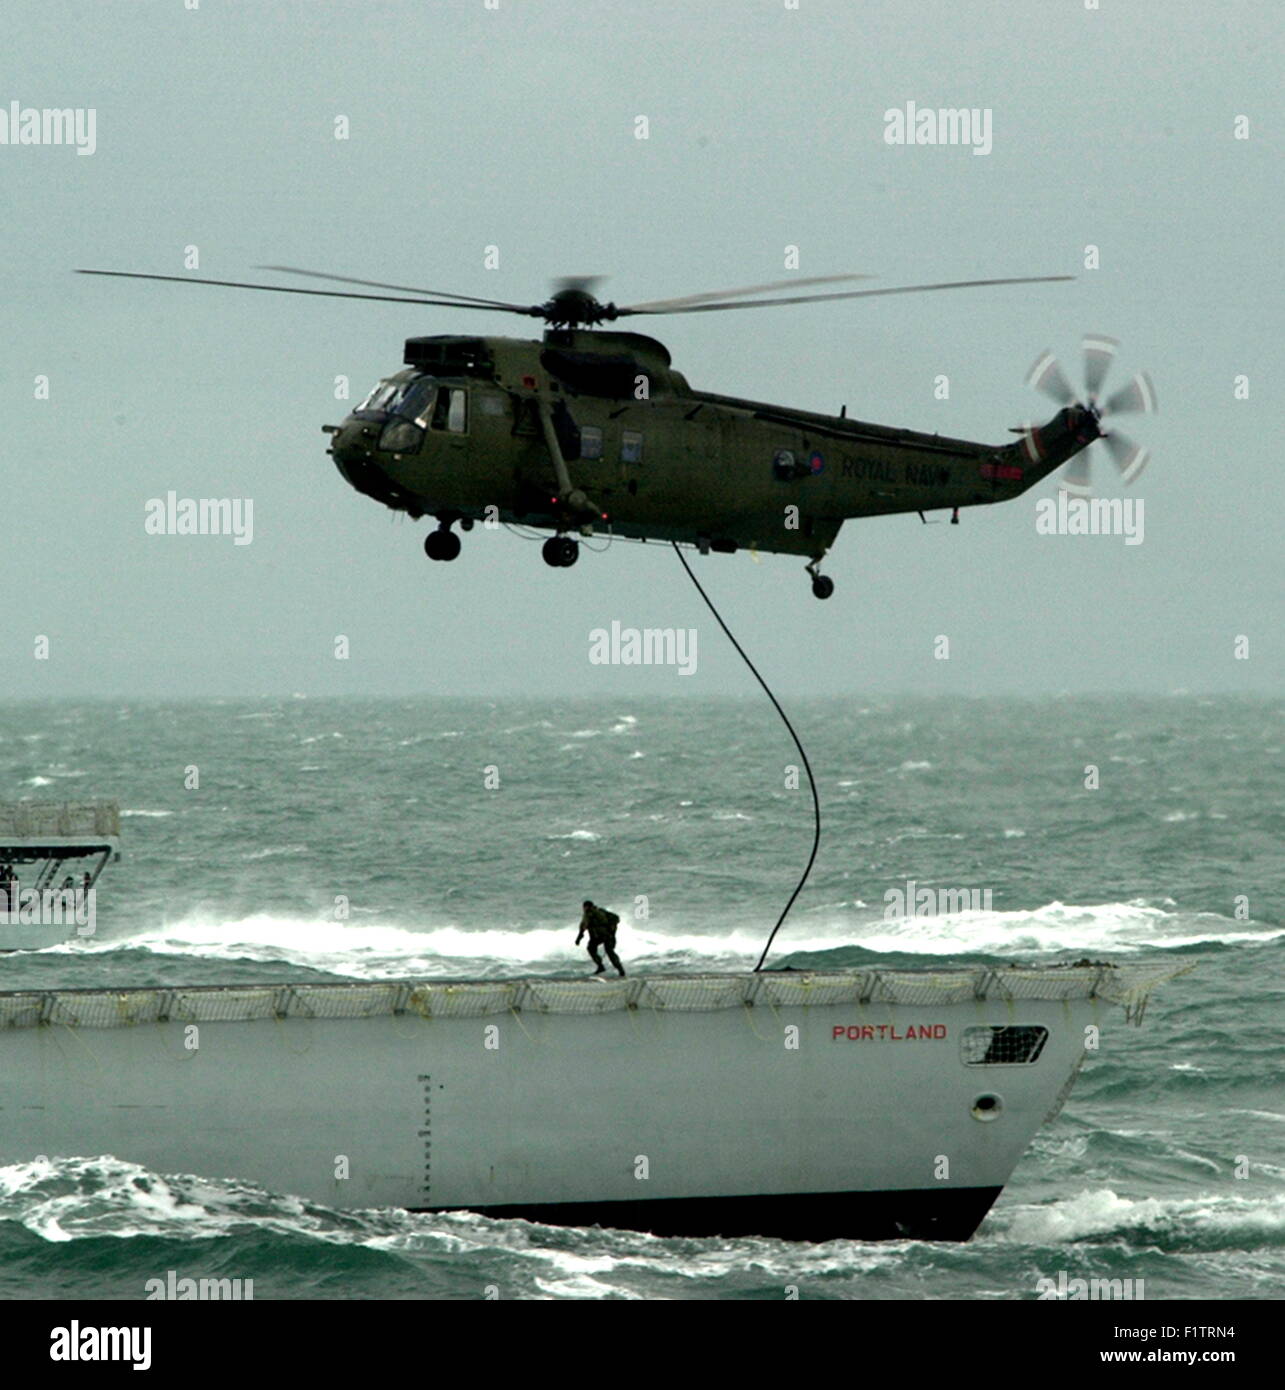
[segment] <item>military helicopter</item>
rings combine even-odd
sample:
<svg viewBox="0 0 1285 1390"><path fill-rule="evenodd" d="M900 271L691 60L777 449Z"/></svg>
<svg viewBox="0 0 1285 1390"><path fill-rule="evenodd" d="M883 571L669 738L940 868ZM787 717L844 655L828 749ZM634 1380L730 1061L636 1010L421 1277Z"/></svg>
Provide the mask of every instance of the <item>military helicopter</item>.
<svg viewBox="0 0 1285 1390"><path fill-rule="evenodd" d="M574 566L583 536L607 535L693 544L703 553L748 550L805 555L815 597L830 598L835 583L818 569L846 519L949 508L956 523L961 508L1010 500L1103 438L1127 482L1141 471L1146 452L1101 425L1104 413L1154 409L1154 392L1143 374L1100 407L1097 398L1116 345L1109 338L1085 338L1087 394L1079 401L1050 353L1042 355L1028 379L1062 406L1046 425L1015 430L1022 439L1001 446L943 437L837 417L696 390L672 366L669 351L654 338L601 326L632 317L727 311L924 292L1070 280L1072 276L1038 276L782 295L775 291L869 278L858 274L813 277L623 306L598 301L599 276L560 280L545 303L525 305L281 266L261 266L263 270L401 293L381 294L101 270L77 273L506 313L544 320L543 340L451 335L407 338L403 369L381 380L341 424L324 426L337 469L354 489L416 519L429 514L438 522L423 543L430 560L453 561L461 551L460 535L481 519L552 531L541 551L550 567ZM1087 472L1067 487L1087 488Z"/></svg>

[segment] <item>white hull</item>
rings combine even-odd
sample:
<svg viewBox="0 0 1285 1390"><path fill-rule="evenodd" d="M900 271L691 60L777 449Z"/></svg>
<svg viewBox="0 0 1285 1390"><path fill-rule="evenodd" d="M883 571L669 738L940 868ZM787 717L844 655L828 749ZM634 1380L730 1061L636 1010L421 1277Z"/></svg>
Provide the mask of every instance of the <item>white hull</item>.
<svg viewBox="0 0 1285 1390"><path fill-rule="evenodd" d="M751 1233L811 1239L910 1235L964 1239L976 1228L1042 1122L1060 1106L1084 1058L1085 1026L1108 1021L1103 995L1137 1005L1146 995L1113 971L1058 971L862 972L825 976L782 974L596 982L539 980L460 986L442 984L1 995L0 1082L0 1163L106 1152L162 1172L237 1178L341 1207L465 1208L500 1215L707 1235ZM992 1028L1003 1028L1034 1061L984 1061ZM1014 977L1022 989L1054 976L1043 997L1011 999ZM914 994L941 1002L891 1002Z"/></svg>

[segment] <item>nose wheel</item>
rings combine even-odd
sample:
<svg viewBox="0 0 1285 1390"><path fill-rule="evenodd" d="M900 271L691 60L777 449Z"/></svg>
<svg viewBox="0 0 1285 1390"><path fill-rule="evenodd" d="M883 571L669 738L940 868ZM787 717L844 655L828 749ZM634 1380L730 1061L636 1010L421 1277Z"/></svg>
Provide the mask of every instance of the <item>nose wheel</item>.
<svg viewBox="0 0 1285 1390"><path fill-rule="evenodd" d="M554 536L545 541L542 547L542 556L546 564L552 567L569 567L575 564L579 555L579 544L575 539L565 536Z"/></svg>

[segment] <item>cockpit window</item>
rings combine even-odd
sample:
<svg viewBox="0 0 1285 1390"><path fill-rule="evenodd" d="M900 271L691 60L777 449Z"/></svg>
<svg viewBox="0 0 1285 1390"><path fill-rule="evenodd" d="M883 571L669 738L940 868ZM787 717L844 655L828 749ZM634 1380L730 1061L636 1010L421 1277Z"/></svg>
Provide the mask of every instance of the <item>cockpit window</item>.
<svg viewBox="0 0 1285 1390"><path fill-rule="evenodd" d="M424 375L411 382L395 407L398 413L422 427L427 425L432 410L436 386L434 378Z"/></svg>
<svg viewBox="0 0 1285 1390"><path fill-rule="evenodd" d="M372 390L363 402L357 407L357 411L386 411L392 409L405 387L405 383L385 379L380 381Z"/></svg>

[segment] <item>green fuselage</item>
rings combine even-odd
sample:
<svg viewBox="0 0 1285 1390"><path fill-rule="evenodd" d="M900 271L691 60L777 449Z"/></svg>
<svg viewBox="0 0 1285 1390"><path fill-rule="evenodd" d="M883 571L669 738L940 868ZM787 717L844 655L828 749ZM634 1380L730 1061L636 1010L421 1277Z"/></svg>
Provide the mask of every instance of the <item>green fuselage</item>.
<svg viewBox="0 0 1285 1390"><path fill-rule="evenodd" d="M885 514L957 508L1006 501L1029 488L1097 437L1096 417L1073 406L1027 438L999 446L886 427L692 390L655 341L632 334L566 330L547 334L544 343L512 339L413 339L406 346L410 367L387 380L335 430L331 453L344 476L356 489L410 514L515 521L559 531L592 527L630 537L693 542L721 550L747 548L820 557L828 550L844 520ZM563 486L541 410L550 414L572 491Z"/></svg>

